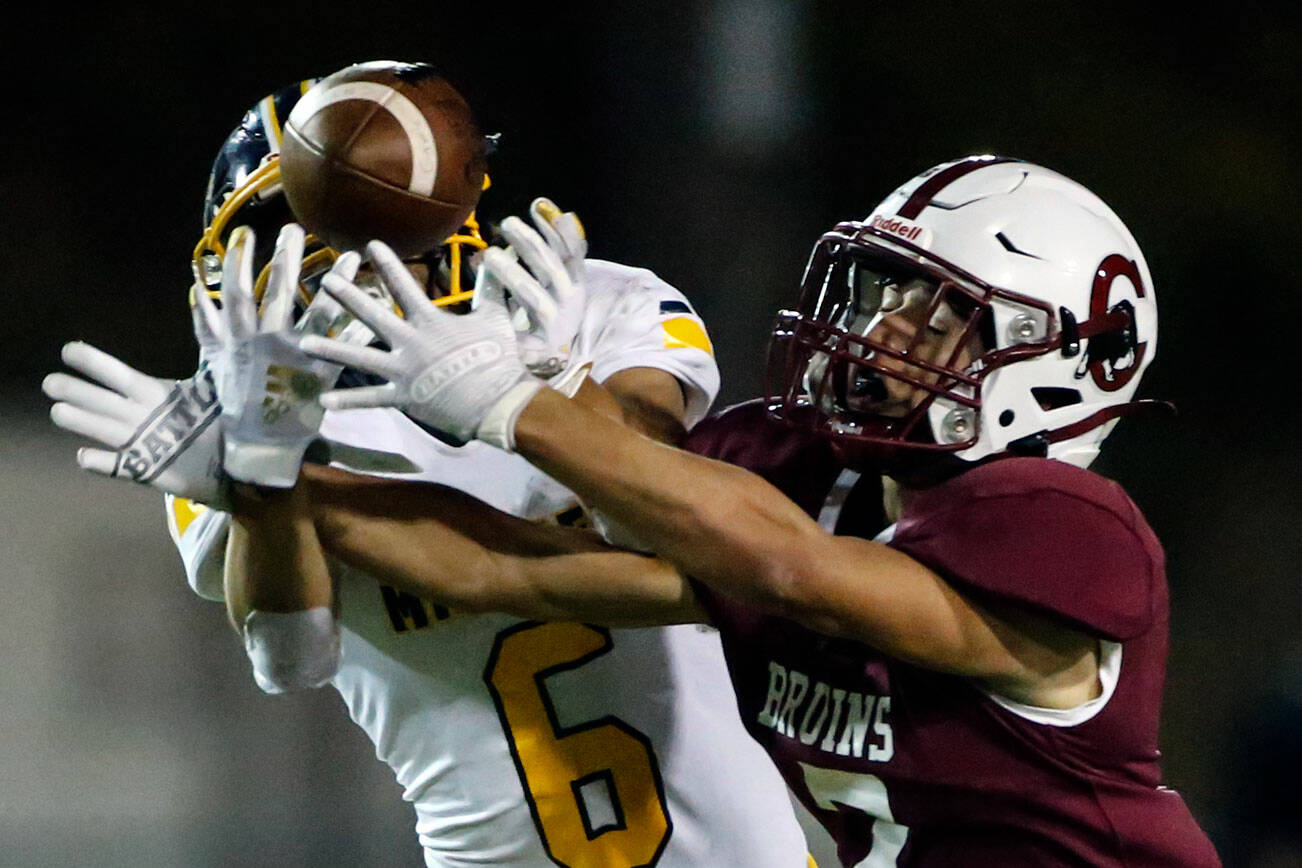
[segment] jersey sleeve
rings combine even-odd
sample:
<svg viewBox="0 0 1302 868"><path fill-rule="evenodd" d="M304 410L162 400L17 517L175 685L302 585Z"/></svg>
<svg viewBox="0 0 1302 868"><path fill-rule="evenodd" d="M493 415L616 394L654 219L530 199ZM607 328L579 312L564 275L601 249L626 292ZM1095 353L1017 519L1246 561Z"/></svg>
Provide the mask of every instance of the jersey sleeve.
<svg viewBox="0 0 1302 868"><path fill-rule="evenodd" d="M689 429L705 416L719 391L720 377L705 325L683 294L649 270L632 268L598 260L588 260L589 310L579 334L579 350L592 364L591 376L599 383L621 370L639 367L657 368L673 375L682 385L686 402L685 423Z"/></svg>
<svg viewBox="0 0 1302 868"><path fill-rule="evenodd" d="M229 524L229 514L169 494L164 497L169 531L181 557L189 586L200 597L213 601L225 600L223 576L227 533Z"/></svg>
<svg viewBox="0 0 1302 868"><path fill-rule="evenodd" d="M890 544L963 588L1056 615L1112 641L1125 641L1144 633L1158 619L1165 593L1164 557L1154 534L1120 487L1084 470L1046 459L1005 459L974 469L909 501Z"/></svg>

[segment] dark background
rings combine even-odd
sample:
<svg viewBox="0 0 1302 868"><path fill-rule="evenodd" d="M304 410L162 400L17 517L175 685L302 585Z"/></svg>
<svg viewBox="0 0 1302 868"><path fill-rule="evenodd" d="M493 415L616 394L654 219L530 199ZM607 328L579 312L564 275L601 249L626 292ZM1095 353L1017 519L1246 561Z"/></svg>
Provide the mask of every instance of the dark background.
<svg viewBox="0 0 1302 868"><path fill-rule="evenodd" d="M1302 41L1295 15L1264 3L1188 4L1167 12L1098 3L935 4L732 2L647 4L616 0L530 7L372 2L197 5L151 2L76 11L51 3L0 23L5 67L0 164L0 370L0 615L5 746L0 749L0 839L0 864L73 864L67 853L93 852L101 864L272 864L317 863L418 864L409 818L361 733L347 726L334 694L275 700L258 696L218 611L185 592L155 497L75 472L75 439L49 426L38 385L67 339L86 339L157 375L187 376L196 360L185 299L207 172L219 144L249 106L274 87L367 59L426 60L445 70L502 140L479 216L499 220L543 193L584 217L593 255L653 268L697 303L718 349L726 403L756 394L771 314L791 298L811 242L837 220L863 216L895 186L928 166L973 152L995 152L1043 163L1091 187L1123 217L1147 254L1159 299L1162 341L1140 395L1174 400L1177 419L1123 422L1096 467L1129 489L1167 547L1174 616L1163 740L1166 772L1232 864L1279 864L1298 828L1296 721L1302 676L1297 564L1302 553L1296 351Z"/></svg>

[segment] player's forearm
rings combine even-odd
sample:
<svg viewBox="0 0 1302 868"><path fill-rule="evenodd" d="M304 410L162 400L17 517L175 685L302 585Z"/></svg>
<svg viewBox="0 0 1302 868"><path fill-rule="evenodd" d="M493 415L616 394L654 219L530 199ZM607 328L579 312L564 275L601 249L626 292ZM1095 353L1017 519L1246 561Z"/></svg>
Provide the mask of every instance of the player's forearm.
<svg viewBox="0 0 1302 868"><path fill-rule="evenodd" d="M665 562L608 548L588 532L517 519L447 486L380 479L313 465L304 468L303 478L310 484L314 521L324 546L332 556L402 590L466 611L498 611L541 620L579 620L616 626L698 620L700 615L686 581Z"/></svg>
<svg viewBox="0 0 1302 868"><path fill-rule="evenodd" d="M704 611L699 607L689 582L667 560L609 548L540 558L509 557L502 559L498 576L499 602L491 606L520 616L543 621L578 621L612 627L637 627L706 621Z"/></svg>
<svg viewBox="0 0 1302 868"><path fill-rule="evenodd" d="M558 396L542 392L520 415L515 431L517 450L594 506L600 507L678 569L728 594L793 619L814 630L866 642L893 656L933 670L989 679L1020 689L1041 687L1046 679L1076 666L1090 645L1053 632L1048 642L1013 618L999 619L973 605L941 577L900 551L863 539L830 536L779 491L749 471L659 445L576 408Z"/></svg>
<svg viewBox="0 0 1302 868"><path fill-rule="evenodd" d="M574 404L556 393L543 391L527 406L514 429L517 449L540 468L572 489L589 505L596 506L684 572L736 596L750 599L771 608L785 608L792 592L790 571L784 567L793 553L811 544L819 529L796 505L759 477L741 469L663 446Z"/></svg>
<svg viewBox="0 0 1302 868"><path fill-rule="evenodd" d="M497 568L486 546L469 536L457 533L446 522L454 516L469 512L458 493L443 486L417 483L401 483L376 477L354 474L318 465L304 465L299 483L310 491L313 523L328 554L382 582L425 598L463 609L481 609ZM496 517L486 512L481 518L490 533Z"/></svg>
<svg viewBox="0 0 1302 868"><path fill-rule="evenodd" d="M250 611L291 612L332 605L332 585L324 552L317 537L303 492L300 488L284 491L237 486L233 493L232 522L227 547L225 579L228 610L234 623L241 626Z"/></svg>

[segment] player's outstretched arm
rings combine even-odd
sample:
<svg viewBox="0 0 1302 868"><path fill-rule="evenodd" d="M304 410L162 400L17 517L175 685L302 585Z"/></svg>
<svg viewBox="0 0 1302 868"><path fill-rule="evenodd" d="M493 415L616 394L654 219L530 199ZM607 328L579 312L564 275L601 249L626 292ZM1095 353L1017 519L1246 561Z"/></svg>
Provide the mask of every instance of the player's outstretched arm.
<svg viewBox="0 0 1302 868"><path fill-rule="evenodd" d="M386 386L323 394L326 407L394 405L438 429L518 451L628 533L639 548L655 552L683 571L727 594L748 599L823 632L867 642L896 657L931 669L983 679L1010 697L1039 704L1072 703L1080 688L1094 689L1096 640L1013 612L1008 619L979 607L921 564L887 546L828 534L775 488L744 470L683 453L661 444L542 385L525 370L500 285L489 268L481 269L474 313L460 317L432 309L400 284L407 277L393 254L374 241L367 247L409 320L405 322L373 304L348 283L327 278L322 285L390 344L390 352L359 352L307 337L300 346L313 356L369 370L391 381Z"/></svg>
<svg viewBox="0 0 1302 868"><path fill-rule="evenodd" d="M466 611L499 611L537 620L590 622L607 626L636 626L704 621L704 616L687 581L674 567L659 559L609 547L592 532L523 520L494 509L468 495L445 486L358 475L320 465L304 465L302 487L307 486L314 524L326 553L397 588Z"/></svg>
<svg viewBox="0 0 1302 868"><path fill-rule="evenodd" d="M1058 702L1064 684L1073 689L1083 677L1092 684L1094 639L1015 612L996 613L964 597L945 580L905 554L882 544L827 533L772 485L746 470L659 444L582 407L551 390L541 391L524 407L512 432L517 452L635 533L657 554L684 572L723 592L794 619L817 631L864 641L897 658L931 669L983 679L1011 696L1049 705ZM1074 705L1072 689L1060 701Z"/></svg>
<svg viewBox="0 0 1302 868"><path fill-rule="evenodd" d="M303 254L304 231L294 223L285 225L278 236L265 295L260 304L255 300L252 262L255 242L252 230L239 226L232 235L223 266L222 308L218 311L206 292L196 291L195 334L207 357L214 359L224 445L223 468L231 480L231 523L226 544L224 593L232 623L242 638L257 682L265 692L276 693L321 686L332 677L339 663L339 637L333 610L333 587L326 560L296 482L303 455L316 434L323 413L315 396L335 383L341 368L305 356L296 348L297 331L322 332L339 328L341 343L366 343L371 332L344 324L321 305L328 297L313 301L297 329L293 324L293 306ZM359 257L347 252L335 262L330 273L346 279L355 275Z"/></svg>
<svg viewBox="0 0 1302 868"><path fill-rule="evenodd" d="M332 583L323 549L317 537L303 486L286 489L263 488L236 483L231 486L232 520L227 544L225 578L227 608L232 622L240 631L250 613L260 611L285 613L317 607L331 608L333 604Z"/></svg>

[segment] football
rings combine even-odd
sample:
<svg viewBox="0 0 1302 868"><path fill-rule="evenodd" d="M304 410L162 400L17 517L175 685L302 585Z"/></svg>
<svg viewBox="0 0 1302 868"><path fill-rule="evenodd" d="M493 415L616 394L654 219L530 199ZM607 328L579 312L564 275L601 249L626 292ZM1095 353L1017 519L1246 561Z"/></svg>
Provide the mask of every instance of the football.
<svg viewBox="0 0 1302 868"><path fill-rule="evenodd" d="M370 239L381 239L402 258L413 258L437 247L461 226L477 204L484 183L486 143L468 104L452 85L426 65L384 61L352 65L320 80L302 96L285 122L279 163L284 193L296 220L308 231L338 250L359 249Z"/></svg>

